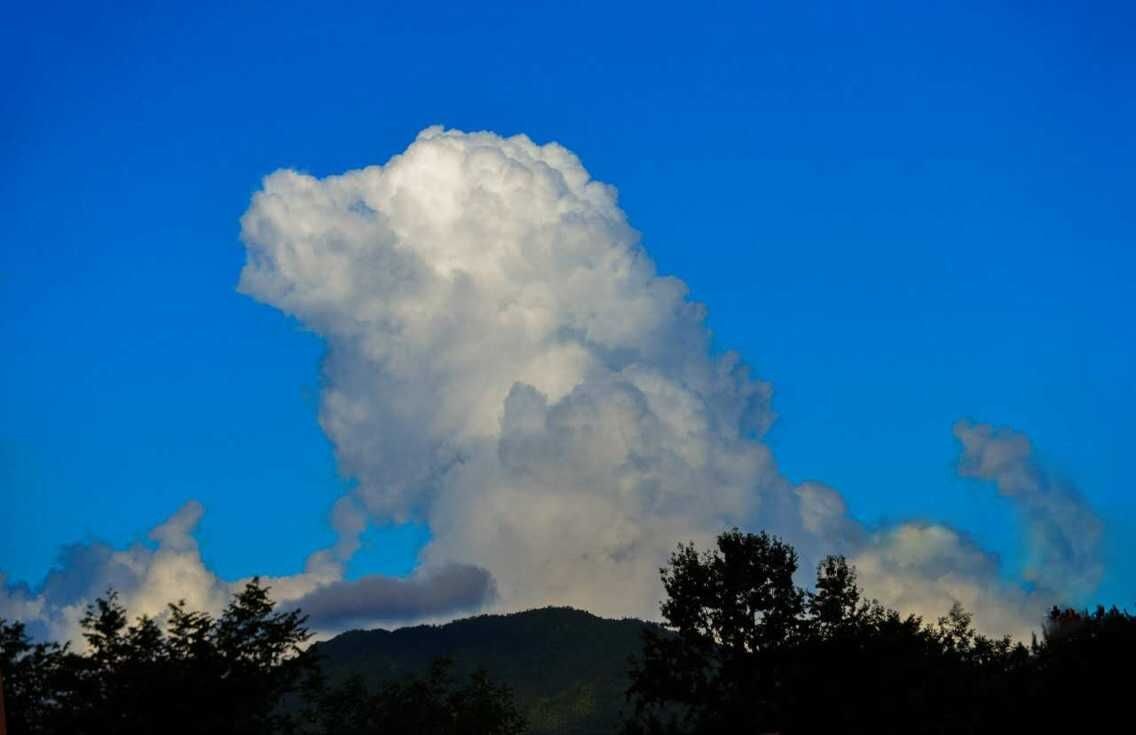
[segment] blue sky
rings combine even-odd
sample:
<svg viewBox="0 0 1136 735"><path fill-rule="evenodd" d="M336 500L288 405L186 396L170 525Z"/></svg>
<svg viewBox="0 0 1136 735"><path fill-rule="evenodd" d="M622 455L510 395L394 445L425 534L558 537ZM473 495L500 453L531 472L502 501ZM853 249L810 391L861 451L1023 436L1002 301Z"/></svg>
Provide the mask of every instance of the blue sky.
<svg viewBox="0 0 1136 735"><path fill-rule="evenodd" d="M1132 274L1136 263L1131 171L1136 170L1135 13L1123 4L925 3L748 3L675 6L569 3L439 5L422 11L416 3L274 3L261 5L49 4L12 8L0 33L0 203L5 217L0 262L0 493L0 570L35 584L65 544L92 539L128 544L191 497L208 509L199 534L206 560L224 576L297 571L310 551L331 542L329 507L347 487L317 422L321 341L278 312L234 291L242 262L238 220L264 175L283 166L323 175L388 160L430 124L559 141L576 152L595 177L619 187L621 203L662 272L679 276L705 305L718 348L738 350L774 388L778 419L769 440L789 478L822 480L843 491L855 516L869 523L915 517L951 522L1014 562L1014 515L990 490L956 476L952 424L960 417L1013 426L1029 435L1046 464L1073 480L1106 520L1108 569L1100 598L1130 605L1136 601L1129 449L1136 440ZM349 574L408 573L429 530L408 526L372 528Z"/></svg>

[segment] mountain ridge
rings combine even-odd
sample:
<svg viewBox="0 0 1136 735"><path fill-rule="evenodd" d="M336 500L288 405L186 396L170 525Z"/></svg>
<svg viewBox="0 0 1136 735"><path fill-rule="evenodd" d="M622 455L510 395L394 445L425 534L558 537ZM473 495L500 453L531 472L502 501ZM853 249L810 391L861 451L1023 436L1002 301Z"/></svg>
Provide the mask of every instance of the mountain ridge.
<svg viewBox="0 0 1136 735"><path fill-rule="evenodd" d="M624 712L630 658L641 652L643 631L658 625L633 618L609 619L572 607L545 607L511 613L477 615L443 624L418 625L395 629L350 630L315 645L325 671L334 680L358 674L372 687L381 682L424 673L434 659L444 657L453 660L455 677L464 678L481 668L495 681L509 686L534 735L598 735L613 732Z"/></svg>

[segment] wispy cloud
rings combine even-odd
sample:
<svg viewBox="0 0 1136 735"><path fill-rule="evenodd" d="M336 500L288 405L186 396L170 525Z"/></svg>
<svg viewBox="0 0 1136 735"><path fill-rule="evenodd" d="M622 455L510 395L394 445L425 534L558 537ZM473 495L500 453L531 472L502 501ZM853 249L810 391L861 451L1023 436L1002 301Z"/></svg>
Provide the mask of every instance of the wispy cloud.
<svg viewBox="0 0 1136 735"><path fill-rule="evenodd" d="M1036 461L1028 437L1011 429L960 421L953 430L963 447L959 468L962 475L995 483L999 493L1010 500L1025 525L1027 559L1026 580L1076 599L1095 591L1103 574L1101 551L1102 521L1070 482L1047 471Z"/></svg>

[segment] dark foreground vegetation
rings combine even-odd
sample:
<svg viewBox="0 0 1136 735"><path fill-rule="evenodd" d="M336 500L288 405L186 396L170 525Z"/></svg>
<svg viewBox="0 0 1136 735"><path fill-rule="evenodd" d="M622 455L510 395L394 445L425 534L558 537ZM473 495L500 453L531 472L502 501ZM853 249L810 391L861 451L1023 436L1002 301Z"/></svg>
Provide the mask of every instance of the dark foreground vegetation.
<svg viewBox="0 0 1136 735"><path fill-rule="evenodd" d="M1054 608L1044 621L1042 637L1026 644L976 635L969 615L959 606L931 625L863 598L852 568L840 557L831 557L819 564L814 591L803 591L792 582L798 561L793 549L773 537L735 532L721 534L714 550L700 553L691 546L681 546L662 575L668 597L661 608L667 633L646 632L643 656L632 666L630 694L633 710L626 733L1073 733L1132 728L1133 667L1136 662L1136 618L1116 609L1088 612Z"/></svg>
<svg viewBox="0 0 1136 735"><path fill-rule="evenodd" d="M481 615L438 626L414 626L393 631L377 630L348 632L316 646L327 677L336 682L357 675L370 685L422 673L437 657L448 657L454 661L453 674L461 680L479 670L487 670L494 680L508 685L531 734L612 735L626 708L628 658L641 654L643 629L653 626L638 620L608 620L572 608L546 608L505 615Z"/></svg>
<svg viewBox="0 0 1136 735"><path fill-rule="evenodd" d="M0 666L5 686L9 734L96 735L216 734L221 735L360 735L372 733L419 733L423 735L517 735L525 729L508 689L492 683L482 671L459 683L450 674L450 662L439 657L422 675L385 682L371 690L356 676L331 687L324 676L314 649L303 646L310 638L300 611L275 613L266 587L253 579L217 619L182 605L171 605L165 627L144 616L131 625L113 593L91 605L82 623L88 650L80 655L64 645L29 642L22 624L0 621Z"/></svg>
<svg viewBox="0 0 1136 735"><path fill-rule="evenodd" d="M62 644L30 642L22 624L0 620L0 658L10 735L133 733L513 735L521 732L636 735L736 733L893 733L1082 732L1132 728L1133 673L1136 666L1136 618L1120 610L1051 609L1038 638L1026 644L976 635L967 612L957 607L935 623L903 615L862 597L852 568L840 557L827 558L818 569L815 587L807 592L792 582L798 563L793 549L773 537L735 532L724 533L709 552L681 545L662 574L668 599L662 605L663 625L603 620L579 611L553 608L393 631L354 631L312 647L301 611L276 612L265 587L252 580L218 618L173 604L162 624L144 617L131 622L112 592L92 605L83 621L87 647L80 653Z"/></svg>

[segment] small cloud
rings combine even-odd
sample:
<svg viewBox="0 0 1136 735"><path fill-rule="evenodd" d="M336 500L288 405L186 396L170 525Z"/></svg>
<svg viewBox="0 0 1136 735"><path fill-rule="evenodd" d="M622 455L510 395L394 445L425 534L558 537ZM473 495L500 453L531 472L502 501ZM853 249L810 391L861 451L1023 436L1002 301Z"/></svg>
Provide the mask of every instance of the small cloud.
<svg viewBox="0 0 1136 735"><path fill-rule="evenodd" d="M1035 459L1031 444L1026 436L1010 428L959 421L953 431L963 447L959 468L963 476L994 482L1000 494L1010 500L1025 525L1027 554L1026 581L1060 595L1064 604L1078 603L1096 588L1103 574L1101 547L1103 523L1074 485L1046 470Z"/></svg>
<svg viewBox="0 0 1136 735"><path fill-rule="evenodd" d="M370 576L352 581L338 581L319 587L301 598L288 602L288 607L297 607L308 616L312 625L319 629L337 628L352 624L375 622L407 621L451 615L479 609L493 600L496 593L492 576L486 569L468 565L450 564L435 569L420 571L405 579L380 576Z"/></svg>

